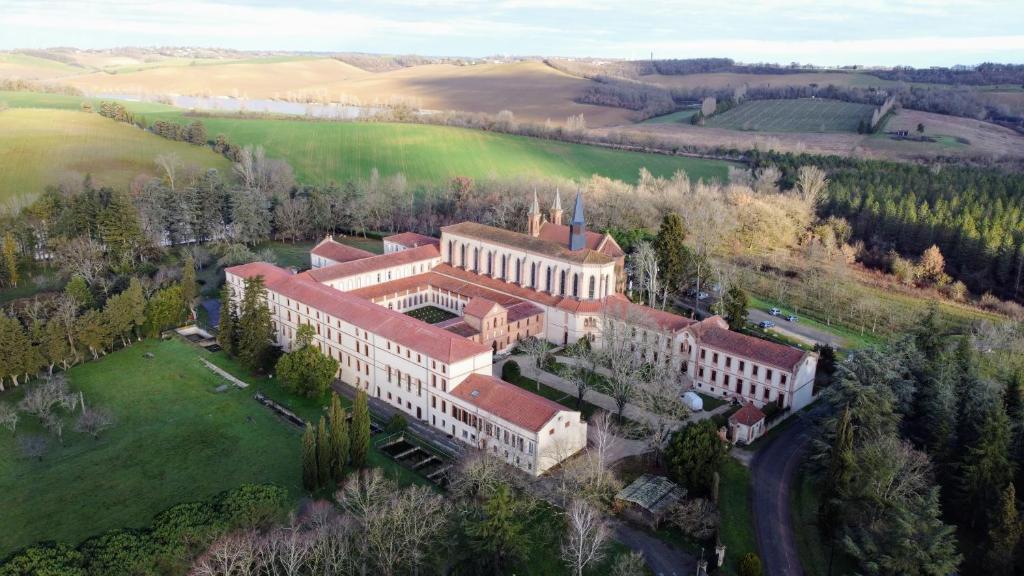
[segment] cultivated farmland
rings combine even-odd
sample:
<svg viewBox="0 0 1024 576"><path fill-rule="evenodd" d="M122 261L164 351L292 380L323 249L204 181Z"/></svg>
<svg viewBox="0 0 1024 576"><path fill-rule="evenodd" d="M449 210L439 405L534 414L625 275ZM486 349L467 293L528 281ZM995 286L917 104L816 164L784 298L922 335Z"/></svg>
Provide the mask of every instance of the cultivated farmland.
<svg viewBox="0 0 1024 576"><path fill-rule="evenodd" d="M874 108L870 105L820 99L796 99L792 100L762 100L748 101L730 110L707 119L706 126L735 130L770 132L856 132L860 121L869 122Z"/></svg>
<svg viewBox="0 0 1024 576"><path fill-rule="evenodd" d="M44 190L45 186L73 180L79 182L88 173L97 185L108 185L126 189L131 181L140 174L157 175L154 159L160 154L176 154L185 164L229 170L230 164L226 159L207 148L166 140L143 130L93 114L63 110L21 109L12 108L0 113L0 197L0 204L7 208L26 202Z"/></svg>

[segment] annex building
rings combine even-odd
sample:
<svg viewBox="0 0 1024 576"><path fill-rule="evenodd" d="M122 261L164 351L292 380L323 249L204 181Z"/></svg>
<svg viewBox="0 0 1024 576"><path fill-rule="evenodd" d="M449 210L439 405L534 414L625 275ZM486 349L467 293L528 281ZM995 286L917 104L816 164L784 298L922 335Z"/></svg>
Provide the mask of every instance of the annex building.
<svg viewBox="0 0 1024 576"><path fill-rule="evenodd" d="M561 346L585 338L600 347L603 323L628 323L639 353L651 362L665 362L679 374L680 392L693 388L720 397L735 397L759 406L772 402L796 410L810 402L817 359L814 354L730 331L717 315L699 322L630 302L623 294L625 253L610 235L586 230L582 195L577 194L570 224L564 225L559 195L545 219L535 193L525 234L467 221L442 228L440 239L409 232L384 238L385 254L377 255L326 238L311 250L311 270L299 273L261 262L226 268L226 278L235 298L241 298L246 277L263 276L278 344L288 349L301 323L316 327L318 349L340 361L339 379L464 442L493 453L533 475L538 475L586 446L586 424L578 413L493 376L494 354L509 351L522 338L541 337ZM427 306L447 311L451 317L431 325L406 314Z"/></svg>

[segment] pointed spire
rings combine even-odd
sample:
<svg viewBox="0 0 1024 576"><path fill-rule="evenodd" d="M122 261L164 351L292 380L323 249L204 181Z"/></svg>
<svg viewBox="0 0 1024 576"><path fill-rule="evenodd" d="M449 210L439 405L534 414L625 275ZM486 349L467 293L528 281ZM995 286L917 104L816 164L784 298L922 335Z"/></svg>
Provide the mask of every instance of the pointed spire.
<svg viewBox="0 0 1024 576"><path fill-rule="evenodd" d="M534 188L533 195L533 202L529 214L533 215L534 214L540 214L539 203L536 188Z"/></svg>
<svg viewBox="0 0 1024 576"><path fill-rule="evenodd" d="M583 203L581 189L577 192L573 215L570 226L569 248L574 251L583 249L586 245L586 238L585 223L583 209Z"/></svg>
<svg viewBox="0 0 1024 576"><path fill-rule="evenodd" d="M577 192L572 220L571 223L574 224L584 224L583 200L581 190L578 190Z"/></svg>
<svg viewBox="0 0 1024 576"><path fill-rule="evenodd" d="M552 211L556 211L561 212L562 210L560 199L560 193L558 188L556 186L556 193L552 207Z"/></svg>

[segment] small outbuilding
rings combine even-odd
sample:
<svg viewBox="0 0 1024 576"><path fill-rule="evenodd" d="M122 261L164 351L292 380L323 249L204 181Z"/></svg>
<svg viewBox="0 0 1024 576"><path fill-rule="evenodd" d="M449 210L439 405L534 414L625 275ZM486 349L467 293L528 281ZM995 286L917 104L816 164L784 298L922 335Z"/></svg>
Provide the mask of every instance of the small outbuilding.
<svg viewBox="0 0 1024 576"><path fill-rule="evenodd" d="M733 443L742 444L750 444L762 436L766 430L765 423L765 414L759 409L751 403L748 403L733 414L728 418L729 432L729 436Z"/></svg>
<svg viewBox="0 0 1024 576"><path fill-rule="evenodd" d="M664 477L650 474L644 474L632 482L615 496L614 505L616 511L637 522L656 528L665 514L671 510L685 495L686 490Z"/></svg>

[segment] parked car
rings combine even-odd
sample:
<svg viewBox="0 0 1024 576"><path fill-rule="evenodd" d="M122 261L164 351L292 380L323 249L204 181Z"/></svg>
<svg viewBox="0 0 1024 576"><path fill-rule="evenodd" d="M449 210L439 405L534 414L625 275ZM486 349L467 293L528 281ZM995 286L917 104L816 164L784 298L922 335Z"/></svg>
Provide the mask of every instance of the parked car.
<svg viewBox="0 0 1024 576"><path fill-rule="evenodd" d="M797 316L792 314L787 316L786 317L785 319L789 322L798 322L798 320L799 320Z"/></svg>
<svg viewBox="0 0 1024 576"><path fill-rule="evenodd" d="M758 325L760 328L765 329L771 328L775 326L775 323L771 321L767 320L760 322Z"/></svg>
<svg viewBox="0 0 1024 576"><path fill-rule="evenodd" d="M769 310L769 314L776 317L781 316L781 311L777 308L774 307Z"/></svg>

